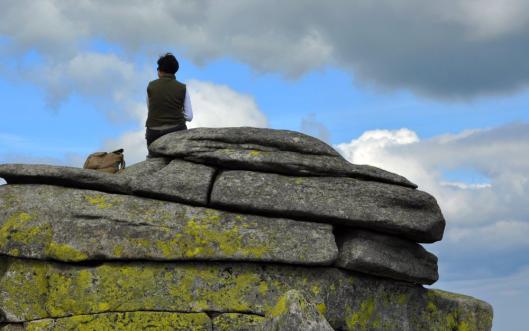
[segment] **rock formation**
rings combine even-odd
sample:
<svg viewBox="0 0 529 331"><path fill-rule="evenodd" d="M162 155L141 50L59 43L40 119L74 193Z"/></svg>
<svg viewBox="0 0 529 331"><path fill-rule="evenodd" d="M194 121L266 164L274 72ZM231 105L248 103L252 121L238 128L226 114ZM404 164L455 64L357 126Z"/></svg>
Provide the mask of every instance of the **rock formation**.
<svg viewBox="0 0 529 331"><path fill-rule="evenodd" d="M435 199L401 176L374 167L350 164L328 145L314 138L296 132L253 128L200 128L166 135L153 143L149 149L155 156L115 174L59 166L8 164L0 165L0 176L9 184L0 186L0 309L3 319L3 330L74 330L82 326L90 330L142 330L146 328L165 330L291 330L294 324L312 330L491 330L492 308L487 303L465 296L423 288L438 279L437 258L419 244L442 240L445 222Z"/></svg>

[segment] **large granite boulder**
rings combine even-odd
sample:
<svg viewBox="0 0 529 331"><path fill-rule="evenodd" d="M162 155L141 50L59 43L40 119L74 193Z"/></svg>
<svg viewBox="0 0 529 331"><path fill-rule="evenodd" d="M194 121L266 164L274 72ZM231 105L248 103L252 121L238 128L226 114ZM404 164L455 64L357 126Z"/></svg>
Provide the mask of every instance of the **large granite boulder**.
<svg viewBox="0 0 529 331"><path fill-rule="evenodd" d="M198 205L206 205L208 201L208 195L211 188L215 170L210 167L181 160L169 160L162 158L154 158L140 163L117 174L111 174L88 169L82 169L60 166L12 164L0 165L0 175L10 184L46 184L70 187L92 189L106 192L144 196L172 201L183 202Z"/></svg>
<svg viewBox="0 0 529 331"><path fill-rule="evenodd" d="M490 305L472 298L437 291L381 278L371 277L326 267L308 267L246 263L204 263L118 262L95 265L76 265L33 260L5 259L1 262L4 272L0 280L0 309L7 322L24 322L38 319L117 312L143 311L245 313L260 315L269 314L282 295L292 289L298 290L322 312L333 328L349 330L452 330L464 325L468 330L490 330L492 313Z"/></svg>
<svg viewBox="0 0 529 331"><path fill-rule="evenodd" d="M348 178L308 177L294 177L275 174L244 171L224 171L216 178L211 195L211 204L217 207L234 209L248 212L253 211L275 215L282 215L316 221L371 229L397 235L420 242L432 242L441 240L445 225L445 220L434 198L427 193L400 186Z"/></svg>
<svg viewBox="0 0 529 331"><path fill-rule="evenodd" d="M289 131L248 128L224 128L220 129L194 129L164 136L151 145L151 152L158 155L115 174L65 167L42 165L0 165L0 176L8 182L0 187L0 315L3 321L0 330L126 329L227 330L259 330L263 328L326 328L325 319L335 330L391 330L486 331L491 329L492 309L487 303L468 297L424 288L419 284L430 284L437 280L437 258L422 247L418 242L434 242L442 238L445 222L436 200L402 177L373 167L350 164L328 145L312 137Z"/></svg>
<svg viewBox="0 0 529 331"><path fill-rule="evenodd" d="M73 189L43 185L6 185L0 188L0 253L18 257L76 262L91 260L133 259L140 260L229 260L275 262L299 264L331 264L337 257L337 249L330 225L295 221L287 219L238 214L210 209L123 195L117 195L94 191Z"/></svg>
<svg viewBox="0 0 529 331"><path fill-rule="evenodd" d="M340 247L340 255L335 265L347 269L410 282L422 284L432 284L438 280L437 257L431 253L427 252L421 245L407 240L395 237L362 230L355 230L351 231L347 231L339 237Z"/></svg>
<svg viewBox="0 0 529 331"><path fill-rule="evenodd" d="M30 184L35 183L71 187L92 189L107 192L112 192L126 194L131 193L126 178L114 175L109 173L92 170L61 166L43 165L9 164L0 164L0 177L4 179L8 184Z"/></svg>
<svg viewBox="0 0 529 331"><path fill-rule="evenodd" d="M125 171L121 176L131 177L129 184L130 190L136 195L149 197L171 201L183 202L191 204L207 205L208 201L208 196L214 177L215 169L207 166L175 159L159 170L145 175L132 177L131 174ZM150 164L146 163L145 168L149 168Z"/></svg>
<svg viewBox="0 0 529 331"><path fill-rule="evenodd" d="M235 127L233 128L199 128L171 133L158 139L149 146L150 152L167 157L184 159L231 169L242 169L298 175L333 176L344 176L390 183L414 188L418 187L401 176L371 166L350 164L331 147L319 140L301 133L285 130L275 130L256 128Z"/></svg>

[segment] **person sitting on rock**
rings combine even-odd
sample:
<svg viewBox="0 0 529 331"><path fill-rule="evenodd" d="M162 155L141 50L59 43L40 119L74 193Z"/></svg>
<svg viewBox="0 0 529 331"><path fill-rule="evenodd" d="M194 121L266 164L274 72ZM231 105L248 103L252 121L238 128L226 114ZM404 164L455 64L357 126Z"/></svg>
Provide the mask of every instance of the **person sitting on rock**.
<svg viewBox="0 0 529 331"><path fill-rule="evenodd" d="M186 85L176 80L175 75L179 68L179 64L174 55L169 52L164 55L160 56L157 62L158 66L157 70L158 74L158 79L150 82L147 88L147 95L148 115L146 123L146 136L147 146L162 136L172 132L183 130L187 130L186 121L192 121L193 116L190 98L187 90Z"/></svg>

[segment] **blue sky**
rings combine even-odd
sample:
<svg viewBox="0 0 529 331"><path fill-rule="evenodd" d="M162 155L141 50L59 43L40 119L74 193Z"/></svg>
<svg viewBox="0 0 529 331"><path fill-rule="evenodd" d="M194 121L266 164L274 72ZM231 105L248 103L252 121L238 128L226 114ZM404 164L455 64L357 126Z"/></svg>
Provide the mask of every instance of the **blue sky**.
<svg viewBox="0 0 529 331"><path fill-rule="evenodd" d="M178 79L187 82L196 116L191 126L256 126L303 131L328 141L353 163L368 163L404 175L437 198L448 222L444 240L426 248L439 255L441 279L434 287L473 295L492 303L495 309L494 330L525 330L529 305L529 207L526 202L529 191L529 108L529 4L522 0L452 0L439 3L410 0L338 1L332 5L319 1L306 1L302 7L295 1L231 1L222 3L211 1L85 1L74 5L54 0L32 1L1 1L0 6L0 97L2 101L0 128L0 163L17 162L81 165L86 155L95 151L124 147L129 164L144 159L145 86L155 77L156 57L167 50L175 53L181 63Z"/></svg>

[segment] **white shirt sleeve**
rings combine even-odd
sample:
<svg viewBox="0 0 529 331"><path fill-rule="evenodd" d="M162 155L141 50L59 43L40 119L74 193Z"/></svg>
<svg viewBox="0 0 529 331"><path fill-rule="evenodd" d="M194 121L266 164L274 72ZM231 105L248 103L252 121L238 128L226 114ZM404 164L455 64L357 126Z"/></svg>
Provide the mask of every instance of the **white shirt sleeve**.
<svg viewBox="0 0 529 331"><path fill-rule="evenodd" d="M184 117L186 121L192 121L193 117L192 107L189 95L187 89L186 90L184 104Z"/></svg>

